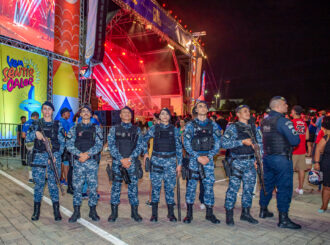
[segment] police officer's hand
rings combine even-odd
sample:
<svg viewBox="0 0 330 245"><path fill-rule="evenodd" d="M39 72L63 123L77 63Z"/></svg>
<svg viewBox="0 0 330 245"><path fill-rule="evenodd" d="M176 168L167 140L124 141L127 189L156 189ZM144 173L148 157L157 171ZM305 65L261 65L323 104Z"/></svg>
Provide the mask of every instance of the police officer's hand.
<svg viewBox="0 0 330 245"><path fill-rule="evenodd" d="M197 159L199 163L202 163L200 164L205 165L210 161L208 157L206 156L199 156Z"/></svg>
<svg viewBox="0 0 330 245"><path fill-rule="evenodd" d="M252 146L253 144L252 145L252 140L250 139L244 139L243 141L242 139L242 144L246 145L247 146Z"/></svg>
<svg viewBox="0 0 330 245"><path fill-rule="evenodd" d="M36 132L36 136L38 140L41 140L45 141L45 139L42 134L41 132L37 131Z"/></svg>
<svg viewBox="0 0 330 245"><path fill-rule="evenodd" d="M256 160L254 163L255 170L256 169L257 170L258 169L257 162Z"/></svg>
<svg viewBox="0 0 330 245"><path fill-rule="evenodd" d="M316 170L320 170L320 164L319 163L315 163L314 166L315 171Z"/></svg>
<svg viewBox="0 0 330 245"><path fill-rule="evenodd" d="M88 153L80 153L79 156L79 162L83 162L82 163L86 161L89 157Z"/></svg>
<svg viewBox="0 0 330 245"><path fill-rule="evenodd" d="M130 167L131 163L131 159L129 158L122 158L124 159L120 160L123 167L127 169Z"/></svg>
<svg viewBox="0 0 330 245"><path fill-rule="evenodd" d="M178 165L176 169L177 175L178 176L180 176L182 167L180 166L182 165Z"/></svg>

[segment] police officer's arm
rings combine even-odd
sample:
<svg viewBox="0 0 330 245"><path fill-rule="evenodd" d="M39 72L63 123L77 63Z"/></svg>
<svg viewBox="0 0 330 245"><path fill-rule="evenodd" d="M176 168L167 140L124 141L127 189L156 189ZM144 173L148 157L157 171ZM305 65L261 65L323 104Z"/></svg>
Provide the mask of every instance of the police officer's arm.
<svg viewBox="0 0 330 245"><path fill-rule="evenodd" d="M192 158L197 159L199 157L199 153L193 150L192 145L192 140L194 133L194 128L192 123L190 122L186 125L184 133L184 137L183 144L184 142L184 147L186 151Z"/></svg>
<svg viewBox="0 0 330 245"><path fill-rule="evenodd" d="M131 159L133 159L137 158L143 149L144 145L143 140L143 136L140 128L137 128L137 134L138 138L136 148L135 148L130 156Z"/></svg>
<svg viewBox="0 0 330 245"><path fill-rule="evenodd" d="M123 156L122 156L117 148L116 144L115 133L115 127L111 127L111 128L108 135L108 144L110 153L113 158L120 161L121 160L123 159Z"/></svg>
<svg viewBox="0 0 330 245"><path fill-rule="evenodd" d="M34 121L27 131L26 140L27 143L32 142L34 141L36 137L37 125L37 121Z"/></svg>
<svg viewBox="0 0 330 245"><path fill-rule="evenodd" d="M178 128L175 128L175 136L176 152L177 162L180 167L182 164L183 153L182 152L182 145L180 132Z"/></svg>
<svg viewBox="0 0 330 245"><path fill-rule="evenodd" d="M67 135L66 146L67 150L73 155L75 156L79 156L82 152L75 147L76 133L76 125L70 129L70 130Z"/></svg>
<svg viewBox="0 0 330 245"><path fill-rule="evenodd" d="M213 159L214 156L219 152L221 140L221 127L219 130L219 126L214 122L212 122L213 130L214 145L213 146L211 150L209 151L208 156L209 159Z"/></svg>
<svg viewBox="0 0 330 245"><path fill-rule="evenodd" d="M150 138L154 138L155 126L156 125L151 126L150 128L144 136L143 139L144 144L143 145L143 153L144 155L148 153L148 143L150 139Z"/></svg>
<svg viewBox="0 0 330 245"><path fill-rule="evenodd" d="M65 129L63 127L61 123L59 123L58 137L59 145L60 143L60 148L59 152L61 156L62 155L65 147L66 142L65 138L66 132L65 134Z"/></svg>
<svg viewBox="0 0 330 245"><path fill-rule="evenodd" d="M296 146L300 143L300 139L298 134L294 127L293 123L289 120L285 118L280 118L277 123L277 129L281 134L285 136L285 137L289 142L291 146Z"/></svg>
<svg viewBox="0 0 330 245"><path fill-rule="evenodd" d="M102 149L103 145L103 136L102 131L99 125L95 125L96 130L95 141L95 145L90 148L87 152L89 156L95 155L99 153Z"/></svg>
<svg viewBox="0 0 330 245"><path fill-rule="evenodd" d="M237 140L237 132L236 127L234 124L230 124L226 129L223 136L222 137L221 146L226 149L230 149L238 147L243 145L242 140Z"/></svg>

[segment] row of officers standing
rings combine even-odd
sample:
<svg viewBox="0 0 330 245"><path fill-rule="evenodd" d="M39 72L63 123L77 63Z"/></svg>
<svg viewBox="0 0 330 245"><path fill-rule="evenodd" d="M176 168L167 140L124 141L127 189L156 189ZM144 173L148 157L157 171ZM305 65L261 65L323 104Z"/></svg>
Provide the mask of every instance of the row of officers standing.
<svg viewBox="0 0 330 245"><path fill-rule="evenodd" d="M256 182L256 160L254 152L254 144L259 144L263 158L265 192L260 191L260 218L270 218L274 216L267 208L276 187L277 205L279 213L279 221L278 226L284 228L298 229L302 227L290 220L288 214L292 195L293 183L292 148L299 144L299 137L292 124L284 115L287 111L288 106L284 97L276 96L270 102L271 113L264 120L261 128L262 136L254 123L249 123L250 113L248 106L242 105L236 108L236 113L238 121L228 126L223 135L218 125L207 118L208 108L204 101L198 101L193 109L194 119L186 125L183 137L179 134L179 130L170 124L171 114L167 108L162 109L159 114L160 124L152 125L146 135L142 135L141 130L131 123L133 113L129 107L124 107L120 112L121 124L111 127L108 137L108 145L113 161L108 173L112 181L111 194L111 213L107 221L115 222L118 217L118 207L120 203L121 188L123 181L128 184L128 196L131 207L131 218L138 222L143 221L138 212L139 201L138 196L138 179L142 177L143 173L141 164L138 158L140 154L144 154L144 165L149 169L152 186L152 194L151 201L152 209L151 222L158 222L158 206L162 182L164 182L165 196L168 209L168 218L172 223L177 221L174 212L174 191L177 176L184 172L187 177L186 201L187 213L183 223L191 223L193 219L193 205L195 200L197 183L201 181L204 188L204 201L206 208L206 219L215 224L221 223L213 213L214 201L214 182L215 182L213 157L219 152L220 147L230 150L231 174L225 200L226 218L226 225L234 225L233 213L239 188L243 182L242 209L240 219L256 225L258 221L251 216L250 209L252 205L254 187ZM50 102L45 102L42 106L43 118L33 123L29 130L26 138L26 142L34 142L32 169L33 178L35 182L34 195L34 211L31 220L38 220L40 215L40 207L45 183L46 171L50 196L53 203L54 217L56 221L62 219L59 209L59 192L55 179L53 170L49 166L49 157L42 142L45 136L50 139L58 173L60 173L61 157L65 147L73 155L73 186L74 190L73 201L74 211L68 222L76 222L80 217L80 208L82 200L82 187L86 179L89 190L89 199L88 204L90 208L89 217L94 221L99 221L99 217L96 210L98 199L97 194L99 161L103 143L103 136L100 126L91 122L92 111L89 106L83 106L80 111L81 121L66 132L59 122L52 120L54 107ZM148 141L153 138L153 150L150 162L147 157ZM189 160L187 165L183 164L183 145ZM252 133L257 142L251 140Z"/></svg>

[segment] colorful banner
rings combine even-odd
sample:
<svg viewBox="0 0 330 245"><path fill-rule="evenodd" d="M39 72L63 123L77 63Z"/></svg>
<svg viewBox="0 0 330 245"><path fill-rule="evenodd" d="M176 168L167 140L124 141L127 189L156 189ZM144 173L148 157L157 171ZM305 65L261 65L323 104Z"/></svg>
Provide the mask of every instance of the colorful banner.
<svg viewBox="0 0 330 245"><path fill-rule="evenodd" d="M28 120L32 112L37 111L41 116L41 105L47 98L47 87L48 65L48 61L46 57L11 47L4 45L0 45L0 68L1 72L0 77L1 84L0 95L0 123L20 123L20 116L26 116Z"/></svg>
<svg viewBox="0 0 330 245"><path fill-rule="evenodd" d="M78 75L79 71L78 67L65 63L60 62L55 60L53 63L53 75L54 73L53 82L53 103L55 107L54 118L57 120L59 120L61 116L60 112L62 108L66 107L71 110L72 110L70 120L73 120L74 113L78 111L79 104Z"/></svg>

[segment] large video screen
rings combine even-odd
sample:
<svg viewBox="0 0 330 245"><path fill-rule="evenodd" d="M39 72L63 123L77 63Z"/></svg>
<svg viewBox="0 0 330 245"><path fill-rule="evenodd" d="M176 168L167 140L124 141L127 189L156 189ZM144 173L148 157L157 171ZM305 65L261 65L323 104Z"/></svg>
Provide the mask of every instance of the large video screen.
<svg viewBox="0 0 330 245"><path fill-rule="evenodd" d="M0 33L1 35L16 39L47 50L53 51L54 47L54 22L55 0L0 0Z"/></svg>

